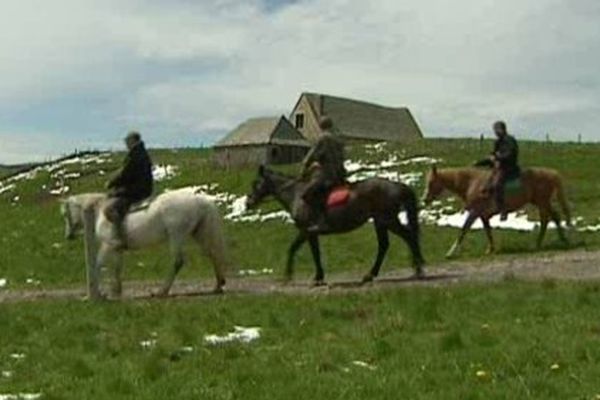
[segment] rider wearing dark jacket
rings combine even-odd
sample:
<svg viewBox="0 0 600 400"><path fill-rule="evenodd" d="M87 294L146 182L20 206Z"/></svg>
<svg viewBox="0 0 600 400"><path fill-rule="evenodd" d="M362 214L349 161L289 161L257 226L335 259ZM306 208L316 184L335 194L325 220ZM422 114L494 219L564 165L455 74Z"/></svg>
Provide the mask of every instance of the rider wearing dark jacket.
<svg viewBox="0 0 600 400"><path fill-rule="evenodd" d="M129 152L125 159L122 167L118 174L108 182L109 196L111 200L107 213L110 217L115 227L115 235L117 239L119 247L126 247L126 238L124 226L124 220L131 206L151 196L153 191L152 162L139 133L135 132L131 132L127 136L125 140Z"/></svg>
<svg viewBox="0 0 600 400"><path fill-rule="evenodd" d="M344 143L332 133L332 122L330 118L325 117L321 119L320 124L323 134L306 156L303 162L303 167L302 176L308 177L308 184L303 193L302 197L313 212L313 217L314 225L309 227L309 231L322 231L327 229L325 222L326 204L326 200L329 193L334 187L344 184L346 178Z"/></svg>
<svg viewBox="0 0 600 400"><path fill-rule="evenodd" d="M507 213L505 204L504 187L507 181L517 178L520 174L520 168L518 164L519 149L518 144L515 138L508 134L506 124L502 120L494 123L493 128L497 138L494 144L494 148L490 158L481 161L475 164L478 166L493 166L495 170L493 175L492 184L497 206L501 214L502 220L506 219Z"/></svg>

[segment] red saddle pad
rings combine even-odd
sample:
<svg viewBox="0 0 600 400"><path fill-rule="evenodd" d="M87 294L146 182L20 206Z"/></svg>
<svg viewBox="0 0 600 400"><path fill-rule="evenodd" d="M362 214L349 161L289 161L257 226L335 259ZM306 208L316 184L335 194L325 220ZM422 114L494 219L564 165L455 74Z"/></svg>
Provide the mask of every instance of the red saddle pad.
<svg viewBox="0 0 600 400"><path fill-rule="evenodd" d="M342 186L333 189L330 193L327 200L327 204L328 208L331 208L343 205L347 203L349 199L350 195L350 191L348 187Z"/></svg>

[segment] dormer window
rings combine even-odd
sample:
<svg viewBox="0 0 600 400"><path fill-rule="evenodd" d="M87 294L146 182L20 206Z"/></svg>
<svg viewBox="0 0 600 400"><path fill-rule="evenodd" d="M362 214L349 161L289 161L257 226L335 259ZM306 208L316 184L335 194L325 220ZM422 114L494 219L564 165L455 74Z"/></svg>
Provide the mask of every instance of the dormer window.
<svg viewBox="0 0 600 400"><path fill-rule="evenodd" d="M302 129L304 126L304 114L300 113L295 115L295 127L298 129Z"/></svg>

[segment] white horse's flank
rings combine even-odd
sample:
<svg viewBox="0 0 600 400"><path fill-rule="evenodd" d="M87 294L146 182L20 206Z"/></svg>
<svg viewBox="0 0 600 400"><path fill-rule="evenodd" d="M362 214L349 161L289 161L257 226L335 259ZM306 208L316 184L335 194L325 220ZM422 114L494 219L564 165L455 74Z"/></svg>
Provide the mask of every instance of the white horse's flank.
<svg viewBox="0 0 600 400"><path fill-rule="evenodd" d="M221 292L225 282L224 274L229 265L221 217L215 204L192 188L185 188L168 192L157 197L146 209L129 214L125 222L128 248L134 250L168 242L175 260L173 269L167 277L158 295L166 296L184 262L183 248L186 239L190 237L200 244L204 252L214 266L217 283L215 291ZM86 236L94 237L99 245L97 252L93 243L86 243L86 248L91 249L88 258L93 257L88 283L90 298L101 298L99 285L100 269L111 258L116 258L112 291L112 296L120 296L122 291L121 277L122 263L122 252L115 249L112 223L105 216L104 209L107 203L107 197L103 194L92 193L72 196L63 201L61 211L65 220L67 240L74 238L76 233L89 226ZM90 220L86 222L86 214Z"/></svg>

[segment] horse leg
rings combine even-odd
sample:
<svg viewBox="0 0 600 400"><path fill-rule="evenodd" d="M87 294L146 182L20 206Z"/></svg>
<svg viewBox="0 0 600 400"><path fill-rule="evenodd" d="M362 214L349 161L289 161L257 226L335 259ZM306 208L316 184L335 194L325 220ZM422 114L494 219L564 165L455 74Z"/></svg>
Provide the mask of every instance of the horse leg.
<svg viewBox="0 0 600 400"><path fill-rule="evenodd" d="M458 252L467 233L475 221L479 217L474 213L470 211L464 223L458 238L447 253L445 258L451 258L455 256Z"/></svg>
<svg viewBox="0 0 600 400"><path fill-rule="evenodd" d="M486 217L482 217L480 218L483 224L485 232L488 242L488 247L486 251L486 254L493 254L495 251L495 245L491 226L489 220L490 219Z"/></svg>
<svg viewBox="0 0 600 400"><path fill-rule="evenodd" d="M544 238L546 233L549 220L550 212L548 208L544 207L539 209L540 223L540 228L536 244L536 247L538 250L541 249Z"/></svg>
<svg viewBox="0 0 600 400"><path fill-rule="evenodd" d="M225 274L226 271L231 271L231 261L227 253L227 247L223 231L222 224L218 210L216 208L211 210L205 217L203 223L200 224L192 234L194 238L213 265L216 281L216 285L213 291L216 294L221 294L226 283ZM183 239L180 243L183 245Z"/></svg>
<svg viewBox="0 0 600 400"><path fill-rule="evenodd" d="M110 255L112 254L113 250L111 246L107 244L102 244L96 256L93 267L91 273L91 278L90 291L89 295L91 300L101 300L105 298L100 289L101 271Z"/></svg>
<svg viewBox="0 0 600 400"><path fill-rule="evenodd" d="M380 269L386 254L389 248L389 237L387 227L383 224L375 220L375 228L377 237L378 245L378 250L377 254L376 259L369 273L362 278L362 283L372 282L374 278L378 276Z"/></svg>
<svg viewBox="0 0 600 400"><path fill-rule="evenodd" d="M115 258L113 274L113 280L111 288L111 296L115 298L120 298L122 295L122 280L123 258L123 253L120 251L116 251Z"/></svg>
<svg viewBox="0 0 600 400"><path fill-rule="evenodd" d="M559 237L559 238L564 244L568 244L569 242L566 236L560 220L560 216L557 211L553 208L551 206L550 211L550 216L552 220L555 224L557 228L557 233Z"/></svg>
<svg viewBox="0 0 600 400"><path fill-rule="evenodd" d="M424 259L422 255L418 239L411 230L402 225L396 216L388 227L388 229L401 238L406 242L409 247L411 251L412 259L412 265L415 271L416 277L421 278L425 277L423 266L425 263Z"/></svg>
<svg viewBox="0 0 600 400"><path fill-rule="evenodd" d="M172 253L174 256L174 260L173 267L171 271L167 276L161 288L157 293L156 296L161 297L167 297L174 282L179 272L182 268L184 266L185 260L181 246L179 241L177 244L172 244Z"/></svg>
<svg viewBox="0 0 600 400"><path fill-rule="evenodd" d="M295 256L297 252L307 240L304 234L299 233L290 246L288 252L288 256L285 274L284 278L286 282L291 280L293 276L294 270L294 262Z"/></svg>
<svg viewBox="0 0 600 400"><path fill-rule="evenodd" d="M322 286L325 284L324 279L324 272L321 261L321 257L319 241L318 236L313 234L308 237L308 239L312 254L314 263L315 263L316 273L314 279L314 286Z"/></svg>

